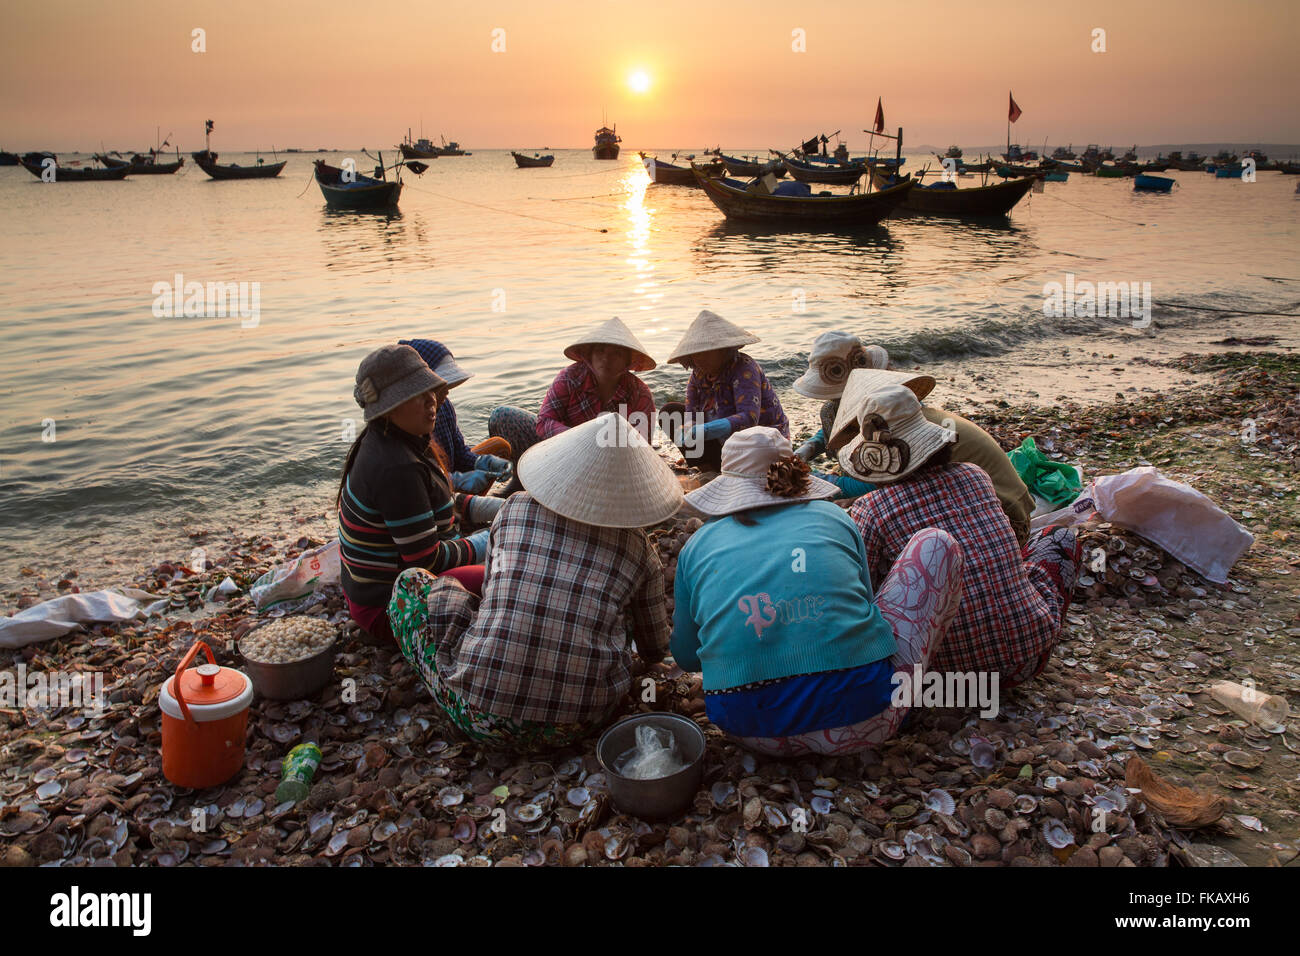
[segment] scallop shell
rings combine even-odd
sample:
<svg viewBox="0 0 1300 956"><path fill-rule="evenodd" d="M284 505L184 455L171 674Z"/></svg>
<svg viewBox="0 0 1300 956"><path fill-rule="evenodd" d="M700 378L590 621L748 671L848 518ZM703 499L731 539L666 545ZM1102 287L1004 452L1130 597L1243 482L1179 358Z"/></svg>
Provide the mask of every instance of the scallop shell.
<svg viewBox="0 0 1300 956"><path fill-rule="evenodd" d="M972 740L970 751L970 758L972 765L981 770L989 770L994 766L996 753L992 745L985 739Z"/></svg>
<svg viewBox="0 0 1300 956"><path fill-rule="evenodd" d="M1060 820L1051 818L1044 821L1042 825L1042 833L1045 840L1050 846L1058 850L1076 843L1074 835Z"/></svg>
<svg viewBox="0 0 1300 956"><path fill-rule="evenodd" d="M1263 759L1259 755L1240 750L1230 750L1223 755L1223 760L1233 766L1244 769L1255 769L1262 765Z"/></svg>
<svg viewBox="0 0 1300 956"><path fill-rule="evenodd" d="M566 800L571 806L580 808L585 805L592 799L590 791L584 787L572 787L566 793Z"/></svg>
<svg viewBox="0 0 1300 956"><path fill-rule="evenodd" d="M518 821L522 823L533 823L540 819L544 813L542 807L534 803L527 803L515 807L511 815Z"/></svg>
<svg viewBox="0 0 1300 956"><path fill-rule="evenodd" d="M459 788L452 786L442 788L439 792L438 799L440 805L444 807L451 807L460 805L464 801L465 795Z"/></svg>
<svg viewBox="0 0 1300 956"><path fill-rule="evenodd" d="M760 867L769 867L769 858L767 853L762 847L752 846L748 846L743 849L739 855L740 862L745 866Z"/></svg>
<svg viewBox="0 0 1300 956"><path fill-rule="evenodd" d="M950 816L954 813L956 804L952 796L943 789L933 789L926 794L924 803L927 808L935 812Z"/></svg>
<svg viewBox="0 0 1300 956"><path fill-rule="evenodd" d="M736 793L736 788L730 782L724 781L717 781L712 786L710 790L710 797L714 806L720 809L727 807L732 801Z"/></svg>

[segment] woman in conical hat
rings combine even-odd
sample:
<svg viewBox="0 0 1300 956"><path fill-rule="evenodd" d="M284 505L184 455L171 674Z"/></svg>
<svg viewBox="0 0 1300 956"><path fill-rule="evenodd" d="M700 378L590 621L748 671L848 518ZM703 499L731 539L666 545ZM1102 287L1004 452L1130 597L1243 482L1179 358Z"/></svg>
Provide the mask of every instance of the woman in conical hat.
<svg viewBox="0 0 1300 956"><path fill-rule="evenodd" d="M879 486L856 501L849 513L861 533L872 577L887 573L913 535L923 529L940 528L958 541L966 558L964 597L949 633L931 668L952 673L997 673L1002 690L1032 678L1043 669L1058 639L1079 568L1080 544L1072 530L1058 526L1034 533L1022 551L987 473L975 464L951 462L953 431L928 421L914 392L895 383L874 390L864 399L850 406L847 393L840 415L852 411L858 416L854 436L837 451L840 464L851 475Z"/></svg>
<svg viewBox="0 0 1300 956"><path fill-rule="evenodd" d="M584 423L607 411L621 413L648 441L652 435L655 413L654 401L648 387L635 373L653 370L657 363L624 322L615 317L581 334L563 353L573 362L556 376L536 416L514 406L500 406L490 414L488 430L491 436L503 438L509 443L515 462L532 445ZM506 490L508 494L519 489L517 477Z"/></svg>
<svg viewBox="0 0 1300 956"><path fill-rule="evenodd" d="M679 554L674 587L673 657L684 670L701 671L708 719L748 748L780 757L851 754L881 743L898 729L907 711L893 696L896 672L902 672L910 684L913 666L922 669L940 644L961 598L961 550L947 533L928 529L915 537L891 574L874 589L860 535L841 508L826 501L836 493L835 486L812 475L807 464L793 455L789 441L773 429L757 427L736 432L724 445L721 476L685 497L689 506L713 518L694 534Z"/></svg>
<svg viewBox="0 0 1300 956"><path fill-rule="evenodd" d="M433 435L446 460L455 490L472 494L486 493L496 481L504 477L510 470L511 449L505 440L490 438L472 448L468 446L460 429L454 405L447 399L441 403ZM430 367L452 389L474 376L456 362L450 350L440 342L429 339L400 340L399 344L412 346Z"/></svg>
<svg viewBox="0 0 1300 956"><path fill-rule="evenodd" d="M723 442L736 431L755 426L772 427L788 438L789 424L780 402L762 370L754 359L740 350L742 346L757 343L759 338L708 310L702 310L691 324L669 358L691 370L685 402L665 405L661 416L665 429L679 447L687 461L705 471L719 471Z"/></svg>
<svg viewBox="0 0 1300 956"><path fill-rule="evenodd" d="M644 662L656 663L666 656L670 634L662 567L644 529L675 515L682 501L680 485L668 466L622 415L606 413L533 446L518 461L518 474L527 491L507 498L491 527L489 558L481 599L448 580L413 571L401 575L388 611L402 650L450 721L478 742L524 750L565 746L602 727L623 705L631 684L631 641Z"/></svg>

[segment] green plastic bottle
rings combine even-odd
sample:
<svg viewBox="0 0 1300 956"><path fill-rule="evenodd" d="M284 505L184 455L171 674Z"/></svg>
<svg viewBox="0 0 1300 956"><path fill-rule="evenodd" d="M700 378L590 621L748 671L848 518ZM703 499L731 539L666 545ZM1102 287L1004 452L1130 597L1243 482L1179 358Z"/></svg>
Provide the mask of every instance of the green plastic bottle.
<svg viewBox="0 0 1300 956"><path fill-rule="evenodd" d="M310 782L322 759L322 753L315 742L304 742L292 748L282 761L282 781L276 790L275 797L277 804L289 801L298 802L305 798L310 790Z"/></svg>

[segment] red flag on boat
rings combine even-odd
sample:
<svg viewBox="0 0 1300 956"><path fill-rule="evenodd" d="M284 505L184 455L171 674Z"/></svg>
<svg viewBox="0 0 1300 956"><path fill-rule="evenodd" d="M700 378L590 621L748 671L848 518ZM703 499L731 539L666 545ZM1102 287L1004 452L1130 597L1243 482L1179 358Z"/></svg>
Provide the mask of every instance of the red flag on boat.
<svg viewBox="0 0 1300 956"><path fill-rule="evenodd" d="M882 100L878 96L878 102L874 125L874 131L880 133L884 131L885 125Z"/></svg>
<svg viewBox="0 0 1300 956"><path fill-rule="evenodd" d="M1010 92L1009 93L1009 114L1008 116L1009 122L1013 123L1017 121L1022 114L1021 108L1019 108Z"/></svg>

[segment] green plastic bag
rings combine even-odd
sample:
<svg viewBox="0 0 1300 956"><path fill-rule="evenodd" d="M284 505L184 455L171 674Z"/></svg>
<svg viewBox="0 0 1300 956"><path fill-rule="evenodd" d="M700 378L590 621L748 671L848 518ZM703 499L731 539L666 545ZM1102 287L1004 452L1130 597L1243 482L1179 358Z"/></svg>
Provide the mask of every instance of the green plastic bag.
<svg viewBox="0 0 1300 956"><path fill-rule="evenodd" d="M1037 447L1034 438L1025 438L1020 447L1009 453L1009 457L1021 479L1032 493L1058 507L1063 506L1073 501L1082 492L1082 482L1075 468L1065 463L1053 461L1045 456Z"/></svg>

